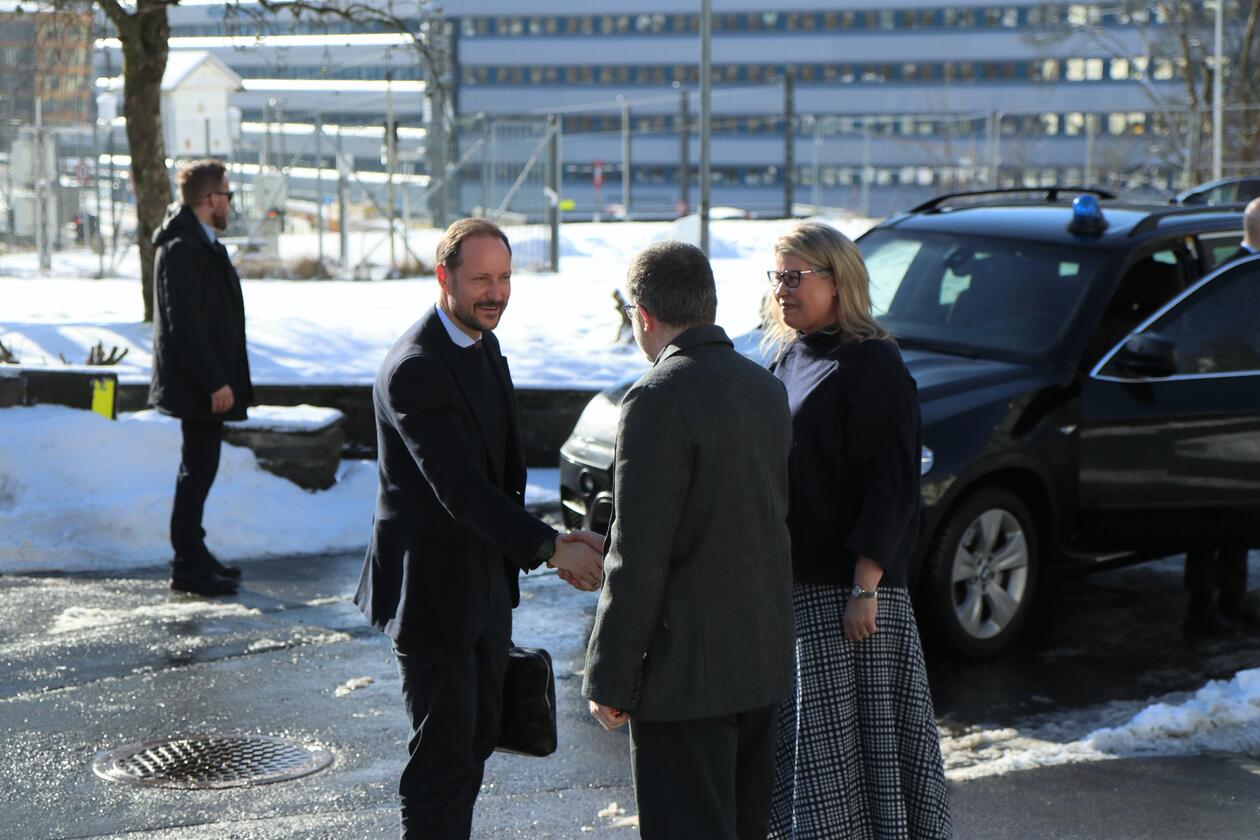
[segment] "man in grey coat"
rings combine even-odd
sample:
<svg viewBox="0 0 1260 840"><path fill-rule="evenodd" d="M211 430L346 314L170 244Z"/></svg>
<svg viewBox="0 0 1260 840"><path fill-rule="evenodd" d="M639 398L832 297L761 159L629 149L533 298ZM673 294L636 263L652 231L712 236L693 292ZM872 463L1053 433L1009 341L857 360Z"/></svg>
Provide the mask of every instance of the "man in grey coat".
<svg viewBox="0 0 1260 840"><path fill-rule="evenodd" d="M715 325L716 293L710 265L701 250L678 241L654 245L636 258L628 272L629 310L637 343L654 365L624 397L616 443L614 517L606 543L605 580L588 649L583 689L595 717L608 729L630 722L631 761L643 838L765 838L770 804L776 704L789 693L793 672L793 624L789 536L786 524L791 421L784 389L772 375L736 352L723 330Z"/></svg>

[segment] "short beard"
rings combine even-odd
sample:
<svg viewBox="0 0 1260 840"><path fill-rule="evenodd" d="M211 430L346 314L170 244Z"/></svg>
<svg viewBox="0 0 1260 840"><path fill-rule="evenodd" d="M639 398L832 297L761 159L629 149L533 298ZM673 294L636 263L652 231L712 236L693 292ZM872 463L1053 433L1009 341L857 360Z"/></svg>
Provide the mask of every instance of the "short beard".
<svg viewBox="0 0 1260 840"><path fill-rule="evenodd" d="M482 332L486 329L482 325L474 321L465 320L457 311L452 308L451 313L455 318L467 328L476 332Z"/></svg>

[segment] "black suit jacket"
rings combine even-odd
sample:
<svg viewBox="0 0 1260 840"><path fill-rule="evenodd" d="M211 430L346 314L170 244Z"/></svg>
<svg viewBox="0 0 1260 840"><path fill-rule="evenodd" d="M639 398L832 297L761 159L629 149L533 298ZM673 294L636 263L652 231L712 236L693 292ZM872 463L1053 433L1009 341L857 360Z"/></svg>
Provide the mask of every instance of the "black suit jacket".
<svg viewBox="0 0 1260 840"><path fill-rule="evenodd" d="M183 205L167 218L151 240L157 248L154 271L154 337L152 379L149 403L163 412L183 419L212 421L243 420L254 399L246 347L245 316L240 280L222 243L211 242L191 209ZM234 408L223 414L212 413L210 394L229 384L234 393Z"/></svg>
<svg viewBox="0 0 1260 840"><path fill-rule="evenodd" d="M1222 267L1251 256L1256 253L1241 246L1218 264L1218 267Z"/></svg>
<svg viewBox="0 0 1260 840"><path fill-rule="evenodd" d="M484 332L481 351L456 346L433 308L398 339L385 357L373 389L378 445L379 487L371 540L354 601L368 620L405 648L437 654L457 654L469 649L484 627L488 606L488 574L508 575L513 607L518 604L517 571L536 568L538 547L556 532L523 510L525 471L513 390L507 364L492 333ZM503 394L508 441L501 475L492 452L502 451L502 442L487 442L463 371L480 362L476 353L488 354Z"/></svg>

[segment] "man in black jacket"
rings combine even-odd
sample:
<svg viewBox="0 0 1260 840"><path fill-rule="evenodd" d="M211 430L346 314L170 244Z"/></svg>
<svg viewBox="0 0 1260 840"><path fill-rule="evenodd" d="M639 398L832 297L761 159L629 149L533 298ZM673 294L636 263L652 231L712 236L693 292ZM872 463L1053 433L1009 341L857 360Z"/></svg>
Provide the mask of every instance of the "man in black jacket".
<svg viewBox="0 0 1260 840"><path fill-rule="evenodd" d="M1260 609L1247 592L1248 562L1248 549L1240 546L1218 548L1203 547L1187 551L1184 582L1190 596L1184 626L1185 635L1191 639L1231 637L1237 629L1260 630ZM1247 203L1244 213L1244 235L1238 249L1221 262L1220 267L1260 253L1260 197Z"/></svg>
<svg viewBox="0 0 1260 840"><path fill-rule="evenodd" d="M183 442L170 526L174 554L171 589L209 596L231 594L236 590L240 569L224 566L207 550L202 522L204 506L218 468L224 420L243 420L253 396L246 345L244 305L239 278L215 232L225 230L232 193L223 163L205 159L182 168L177 177L182 201L152 237L157 251L154 270L154 340L152 382L148 403L164 413L180 418Z"/></svg>
<svg viewBox="0 0 1260 840"><path fill-rule="evenodd" d="M614 473L614 516L608 536L607 574L588 647L583 687L593 715L608 729L630 723L631 762L642 838L765 839L768 830L777 703L792 690L794 637L790 541L786 519L792 426L785 390L772 374L737 353L723 330L714 324L717 300L711 267L702 251L682 242L663 242L644 251L632 262L627 279L635 339L654 366L624 395L619 422Z"/></svg>
<svg viewBox="0 0 1260 840"><path fill-rule="evenodd" d="M439 302L401 336L385 356L373 389L378 445L379 486L371 540L354 601L370 623L393 639L410 723L409 756L400 783L403 838L468 838L485 762L498 741L511 630L511 609L519 604L518 574L546 563L562 570L566 580L581 589L596 590L602 579L601 556L586 543L559 534L523 508L526 477L513 385L493 331L508 303L511 287L511 250L505 234L488 220L464 219L448 228L436 251Z"/></svg>

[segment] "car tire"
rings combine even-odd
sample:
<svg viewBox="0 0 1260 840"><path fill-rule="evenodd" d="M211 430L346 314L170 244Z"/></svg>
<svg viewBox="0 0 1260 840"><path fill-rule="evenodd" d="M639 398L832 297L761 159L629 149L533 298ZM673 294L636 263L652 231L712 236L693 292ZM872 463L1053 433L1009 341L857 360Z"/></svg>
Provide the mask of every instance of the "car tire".
<svg viewBox="0 0 1260 840"><path fill-rule="evenodd" d="M1041 562L1036 521L1020 498L1004 487L986 487L970 495L949 512L928 557L928 567L925 571L926 595L934 625L948 647L964 656L978 658L995 655L1011 646L1031 611Z"/></svg>

